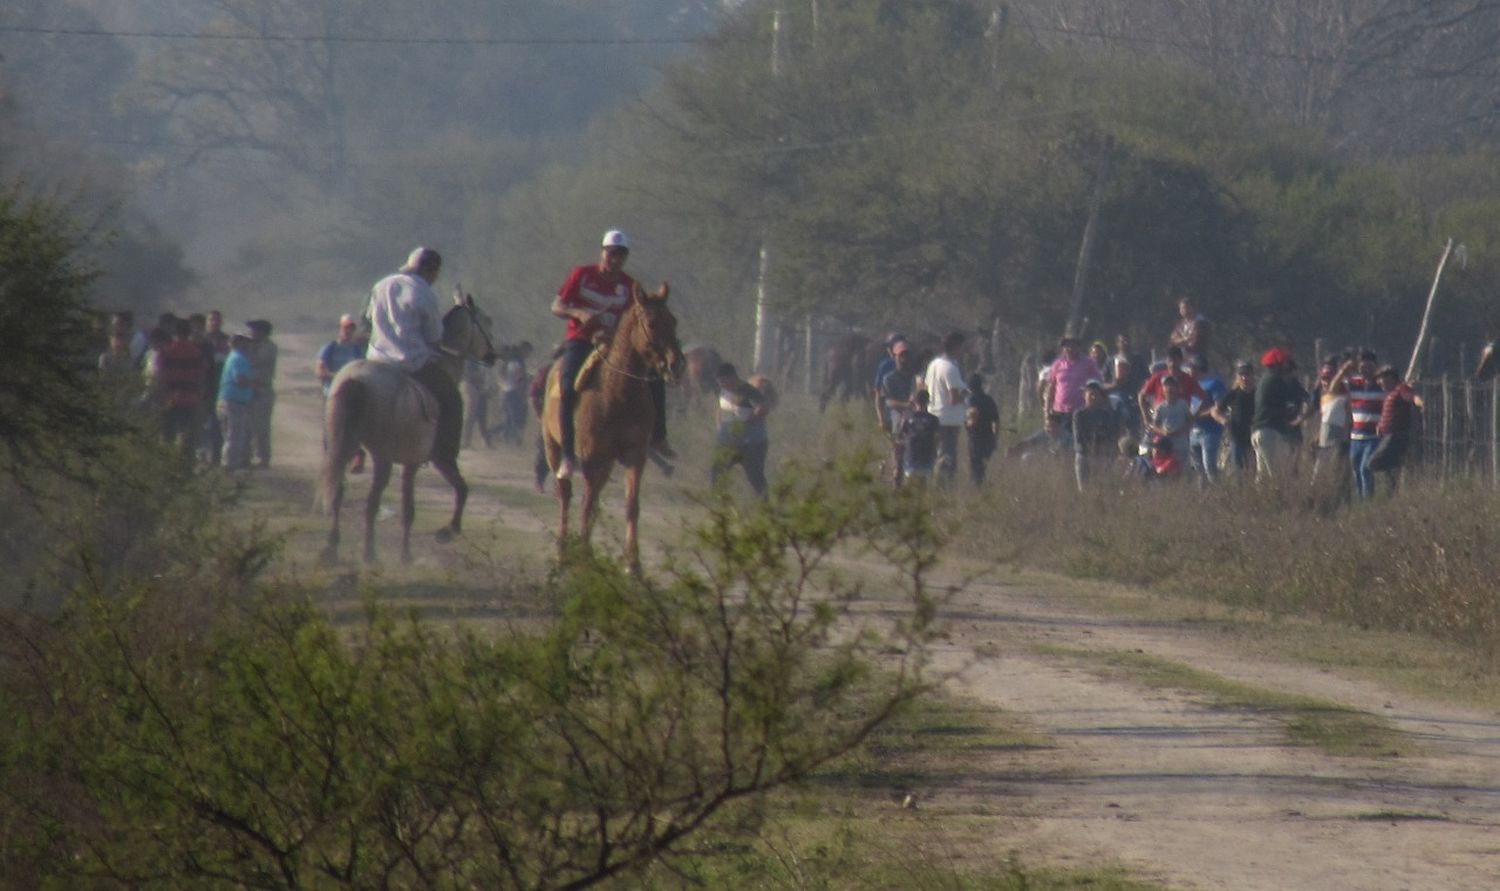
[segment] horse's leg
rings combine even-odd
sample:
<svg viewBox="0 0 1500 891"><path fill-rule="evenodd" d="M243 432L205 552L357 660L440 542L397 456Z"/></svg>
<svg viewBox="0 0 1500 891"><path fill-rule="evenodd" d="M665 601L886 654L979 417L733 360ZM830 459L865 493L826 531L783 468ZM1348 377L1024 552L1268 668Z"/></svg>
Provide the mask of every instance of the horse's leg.
<svg viewBox="0 0 1500 891"><path fill-rule="evenodd" d="M585 467L583 495L581 506L581 540L586 547L590 544L592 527L596 518L598 499L607 480L607 476L602 479Z"/></svg>
<svg viewBox="0 0 1500 891"><path fill-rule="evenodd" d="M565 557L569 518L569 512L572 493L572 480L557 480L556 489L560 510L557 538L558 553L560 561Z"/></svg>
<svg viewBox="0 0 1500 891"><path fill-rule="evenodd" d="M634 578L641 574L637 530L640 505L639 498L643 466L636 464L626 467L624 483L625 493L625 554L628 571Z"/></svg>
<svg viewBox="0 0 1500 891"><path fill-rule="evenodd" d="M435 538L440 543L448 543L461 533L461 521L468 494L468 487L455 461L433 459L432 465L454 491L454 507L450 524L436 531Z"/></svg>
<svg viewBox="0 0 1500 891"><path fill-rule="evenodd" d="M340 538L340 518L345 489L341 474L333 491L329 507L332 515L331 527L326 544L321 556L322 562L330 564L337 561L337 555Z"/></svg>
<svg viewBox="0 0 1500 891"><path fill-rule="evenodd" d="M414 493L415 479L419 464L403 464L401 480L401 506L402 548L401 561L405 566L413 562L410 544L411 530L414 521L415 509L415 498Z"/></svg>
<svg viewBox="0 0 1500 891"><path fill-rule="evenodd" d="M371 487L367 498L365 518L365 538L364 559L366 563L375 563L375 550L374 546L375 528L379 508L384 489L388 484L394 467L389 459L375 459L371 482Z"/></svg>

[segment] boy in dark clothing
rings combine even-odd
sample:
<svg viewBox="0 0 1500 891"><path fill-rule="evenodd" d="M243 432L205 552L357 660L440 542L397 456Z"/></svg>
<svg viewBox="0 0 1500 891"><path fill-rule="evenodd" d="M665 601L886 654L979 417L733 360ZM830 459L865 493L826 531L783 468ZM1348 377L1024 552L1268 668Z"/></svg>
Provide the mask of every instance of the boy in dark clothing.
<svg viewBox="0 0 1500 891"><path fill-rule="evenodd" d="M1080 492L1084 491L1094 469L1108 463L1116 453L1122 425L1119 413L1111 407L1105 393L1104 384L1098 380L1089 380L1084 387L1084 407L1074 413L1072 421L1075 456L1075 478Z"/></svg>
<svg viewBox="0 0 1500 891"><path fill-rule="evenodd" d="M937 443L940 426L939 419L928 411L929 397L924 389L915 394L916 409L901 422L900 436L903 442L905 454L905 476L925 480L932 477L937 455Z"/></svg>
<svg viewBox="0 0 1500 891"><path fill-rule="evenodd" d="M1224 425L1229 441L1231 466L1243 476L1253 469L1252 425L1255 409L1255 375L1253 363L1242 361L1236 365L1236 373L1230 389L1219 401L1212 411L1214 419Z"/></svg>
<svg viewBox="0 0 1500 891"><path fill-rule="evenodd" d="M983 375L973 372L967 381L969 392L965 422L968 437L971 480L977 488L984 483L987 462L996 450L998 442L999 410L995 400L985 393Z"/></svg>

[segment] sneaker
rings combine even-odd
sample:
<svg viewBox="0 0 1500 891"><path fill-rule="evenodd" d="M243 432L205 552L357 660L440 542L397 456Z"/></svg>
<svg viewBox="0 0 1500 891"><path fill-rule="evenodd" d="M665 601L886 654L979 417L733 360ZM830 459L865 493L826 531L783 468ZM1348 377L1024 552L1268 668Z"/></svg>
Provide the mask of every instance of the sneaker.
<svg viewBox="0 0 1500 891"><path fill-rule="evenodd" d="M652 450L661 457L667 460L677 460L678 454L665 440L652 444Z"/></svg>
<svg viewBox="0 0 1500 891"><path fill-rule="evenodd" d="M556 472L556 479L560 481L565 481L570 479L576 473L576 463L574 459L570 458L564 458L561 463Z"/></svg>

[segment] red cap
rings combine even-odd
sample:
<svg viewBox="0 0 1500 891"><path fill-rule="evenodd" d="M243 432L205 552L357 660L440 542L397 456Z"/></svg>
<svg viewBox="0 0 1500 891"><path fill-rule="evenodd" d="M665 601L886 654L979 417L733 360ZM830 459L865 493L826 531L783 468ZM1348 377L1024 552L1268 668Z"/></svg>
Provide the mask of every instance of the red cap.
<svg viewBox="0 0 1500 891"><path fill-rule="evenodd" d="M1290 353L1285 349L1278 347L1273 347L1265 352L1261 358L1261 364L1268 368L1272 368L1290 361Z"/></svg>

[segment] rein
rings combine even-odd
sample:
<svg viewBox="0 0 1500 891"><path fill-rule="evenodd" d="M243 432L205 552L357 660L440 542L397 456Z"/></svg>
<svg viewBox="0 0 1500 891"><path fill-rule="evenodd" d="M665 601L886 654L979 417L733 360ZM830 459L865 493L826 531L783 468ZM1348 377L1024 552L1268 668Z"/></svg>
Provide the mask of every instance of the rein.
<svg viewBox="0 0 1500 891"><path fill-rule="evenodd" d="M602 363L612 371L625 377L639 381L650 383L666 380L659 371L653 375L644 376L628 371L612 362L609 357L609 350L602 345L594 347L595 353L599 355ZM645 311L641 301L632 297L632 310L640 326L647 334L647 347L658 353L663 352L651 336L651 330L645 315Z"/></svg>

